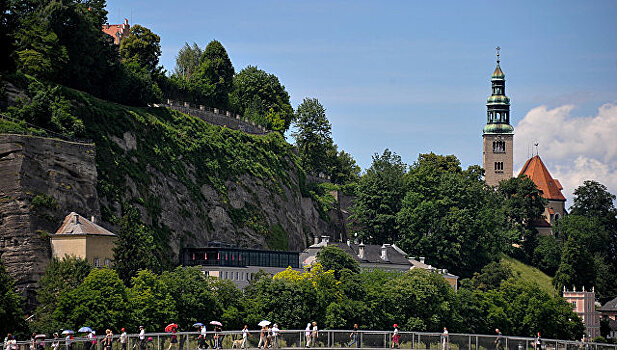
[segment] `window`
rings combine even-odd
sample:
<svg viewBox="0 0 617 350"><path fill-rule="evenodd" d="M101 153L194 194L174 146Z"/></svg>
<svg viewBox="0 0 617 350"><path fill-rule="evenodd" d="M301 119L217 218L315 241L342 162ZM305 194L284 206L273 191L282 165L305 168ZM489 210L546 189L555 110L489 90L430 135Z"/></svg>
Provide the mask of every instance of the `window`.
<svg viewBox="0 0 617 350"><path fill-rule="evenodd" d="M493 153L505 153L505 141L494 141L493 144Z"/></svg>
<svg viewBox="0 0 617 350"><path fill-rule="evenodd" d="M99 258L94 258L93 263L95 268L96 267L101 267L100 260Z"/></svg>
<svg viewBox="0 0 617 350"><path fill-rule="evenodd" d="M111 262L109 258L105 258L105 266L110 266L111 264Z"/></svg>
<svg viewBox="0 0 617 350"><path fill-rule="evenodd" d="M503 172L503 162L495 162L495 172L499 173Z"/></svg>

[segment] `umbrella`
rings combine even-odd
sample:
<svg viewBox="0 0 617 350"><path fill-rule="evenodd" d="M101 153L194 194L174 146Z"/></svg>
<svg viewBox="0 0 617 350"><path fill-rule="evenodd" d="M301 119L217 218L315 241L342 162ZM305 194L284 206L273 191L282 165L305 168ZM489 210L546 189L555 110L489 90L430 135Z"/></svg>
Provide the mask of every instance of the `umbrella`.
<svg viewBox="0 0 617 350"><path fill-rule="evenodd" d="M65 335L70 335L74 334L74 331L70 330L65 330L60 334Z"/></svg>
<svg viewBox="0 0 617 350"><path fill-rule="evenodd" d="M193 327L199 327L203 326L203 323L199 322L198 322L194 324L193 323Z"/></svg>
<svg viewBox="0 0 617 350"><path fill-rule="evenodd" d="M218 321L211 321L210 324L213 325L221 326L222 328L222 323Z"/></svg>
<svg viewBox="0 0 617 350"><path fill-rule="evenodd" d="M46 335L44 334L37 334L35 337L35 339L42 339L46 338Z"/></svg>
<svg viewBox="0 0 617 350"><path fill-rule="evenodd" d="M271 322L266 320L263 320L257 324L262 327L267 326L271 324Z"/></svg>
<svg viewBox="0 0 617 350"><path fill-rule="evenodd" d="M172 323L168 325L165 328L165 332L171 332L174 328L178 328L178 325L174 323Z"/></svg>
<svg viewBox="0 0 617 350"><path fill-rule="evenodd" d="M89 327L81 327L78 331L78 332L83 333L89 333L93 332L91 328Z"/></svg>

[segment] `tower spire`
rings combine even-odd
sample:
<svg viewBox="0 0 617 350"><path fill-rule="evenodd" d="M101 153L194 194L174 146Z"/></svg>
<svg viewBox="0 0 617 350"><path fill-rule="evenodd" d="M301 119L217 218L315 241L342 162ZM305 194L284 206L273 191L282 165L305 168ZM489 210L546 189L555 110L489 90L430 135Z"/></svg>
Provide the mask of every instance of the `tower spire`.
<svg viewBox="0 0 617 350"><path fill-rule="evenodd" d="M500 52L501 48L498 46L496 47L497 55L496 53L497 59L497 64L501 63L500 62Z"/></svg>

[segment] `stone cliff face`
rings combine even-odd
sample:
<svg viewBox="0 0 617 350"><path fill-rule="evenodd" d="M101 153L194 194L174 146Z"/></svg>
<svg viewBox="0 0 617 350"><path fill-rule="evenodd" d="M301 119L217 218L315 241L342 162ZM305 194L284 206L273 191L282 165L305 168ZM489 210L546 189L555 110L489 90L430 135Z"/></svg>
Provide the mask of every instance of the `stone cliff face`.
<svg viewBox="0 0 617 350"><path fill-rule="evenodd" d="M70 142L33 136L17 135L0 135L0 256L8 271L16 279L17 287L26 294L28 306L34 303L34 290L51 257L49 234L54 233L63 217L73 210L87 216L100 217L99 201L96 189L97 173L95 163L95 145Z"/></svg>

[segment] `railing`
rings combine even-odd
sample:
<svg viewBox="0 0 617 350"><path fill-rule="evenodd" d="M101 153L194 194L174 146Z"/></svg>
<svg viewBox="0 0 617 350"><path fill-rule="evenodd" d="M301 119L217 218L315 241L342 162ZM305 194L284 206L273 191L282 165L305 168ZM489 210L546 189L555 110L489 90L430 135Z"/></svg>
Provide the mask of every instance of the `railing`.
<svg viewBox="0 0 617 350"><path fill-rule="evenodd" d="M497 336L470 334L458 334L450 333L444 349L440 333L413 332L400 332L399 345L400 349L455 350L491 350L496 349L495 340ZM313 339L306 330L282 330L277 337L272 337L269 344L275 349L296 349L308 347L327 349L339 349L346 348L350 341L351 330L320 330L317 337ZM145 336L144 341L140 340L138 334L129 334L125 348L119 341L119 335L114 335L113 350L168 350L170 346L170 333L150 333ZM387 349L393 346L392 332L386 331L358 330L357 342L351 346L363 349ZM617 350L617 345L564 340L542 339L542 350ZM198 342L199 332L177 332L178 343L170 348L175 350L200 350ZM503 336L503 350L541 350L533 348L534 338ZM242 335L240 331L227 331L217 333L221 348L225 349L242 348ZM59 345L57 350L85 350L87 338L76 338L70 341L70 348L63 337L57 340ZM256 348L260 341L259 330L250 330L245 348ZM215 342L215 332L207 332L206 343L208 348L214 348ZM102 343L105 335L97 335L97 344L92 346L90 350L104 350ZM45 339L40 349L52 349L53 339ZM19 350L29 350L30 341L19 341L18 346Z"/></svg>
<svg viewBox="0 0 617 350"><path fill-rule="evenodd" d="M271 133L265 127L240 116L241 115L235 113L216 108L211 108L203 105L195 106L191 106L189 102L180 102L167 99L166 103L152 105L155 107L165 107L173 109L192 116L197 117L208 123L246 132L246 133L260 135Z"/></svg>

